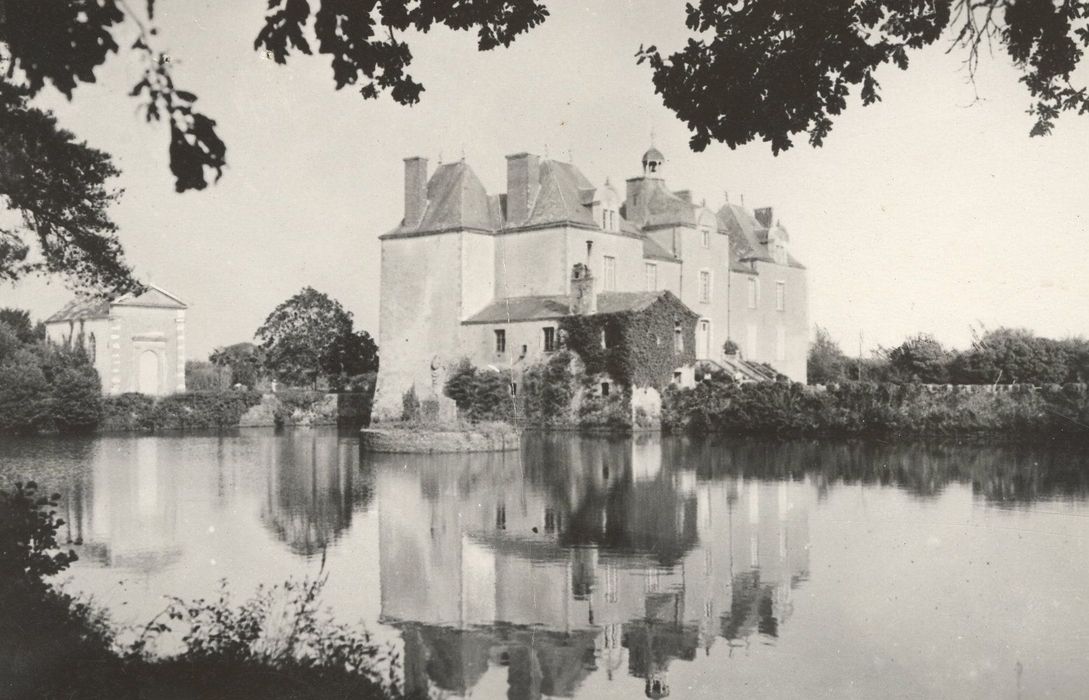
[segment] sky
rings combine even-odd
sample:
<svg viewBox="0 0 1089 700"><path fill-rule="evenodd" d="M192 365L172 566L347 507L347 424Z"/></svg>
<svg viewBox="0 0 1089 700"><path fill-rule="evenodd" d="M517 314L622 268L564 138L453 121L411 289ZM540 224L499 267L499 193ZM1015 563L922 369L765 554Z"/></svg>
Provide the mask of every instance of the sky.
<svg viewBox="0 0 1089 700"><path fill-rule="evenodd" d="M726 195L750 208L770 205L791 234L790 251L809 268L811 323L827 328L849 353L897 344L913 333L928 332L950 346L965 347L974 328L1025 327L1047 336L1089 335L1089 217L1089 117L1064 116L1047 138L1030 138L1029 98L1014 68L1002 53L982 61L973 87L956 52L946 53L944 45L913 53L908 72L889 66L879 72L883 102L865 108L853 99L821 149L813 149L801 137L794 148L776 157L764 142L731 149L717 143L696 154L688 146L689 133L654 93L649 69L633 58L641 43L676 49L687 40L682 1L612 0L548 2L551 18L508 48L478 53L473 34L440 29L411 38L414 77L426 86L420 104L404 108L387 97L366 101L352 88L336 91L326 57L298 55L282 67L252 49L266 6L264 0L159 0L160 45L170 55L177 85L199 95L198 106L217 121L230 164L220 182L204 191L175 194L167 160L168 133L164 126L144 123L127 91L139 79L140 65L127 51L97 70L97 83L80 87L71 102L47 89L35 103L56 113L61 125L116 159L124 195L111 212L130 263L142 277L189 302L187 337L191 358L200 359L217 346L248 340L274 307L308 284L329 294L354 313L357 326L377 337L379 235L398 225L403 210L403 157L423 154L434 165L464 157L492 194L505 190L505 154L527 151L574 162L595 184L638 175L640 158L652 139L666 157L666 183L717 209ZM44 319L72 296L62 279L35 278L0 287L0 306L19 306Z"/></svg>

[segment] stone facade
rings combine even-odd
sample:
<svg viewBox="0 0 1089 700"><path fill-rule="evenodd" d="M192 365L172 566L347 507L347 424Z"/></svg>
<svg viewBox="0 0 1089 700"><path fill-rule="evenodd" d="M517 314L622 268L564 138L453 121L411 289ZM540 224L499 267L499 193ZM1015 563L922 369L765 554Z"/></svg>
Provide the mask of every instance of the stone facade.
<svg viewBox="0 0 1089 700"><path fill-rule="evenodd" d="M187 305L175 296L155 286L150 286L143 294L125 295L112 300L77 298L46 320L47 337L54 343L69 345L75 343L82 344L100 377L104 393L112 395L133 392L156 396L185 391L185 317Z"/></svg>
<svg viewBox="0 0 1089 700"><path fill-rule="evenodd" d="M420 399L441 395L446 369L464 356L478 366L518 371L553 351L558 341L557 319L574 311L586 291L574 268L583 265L592 279L592 295L669 290L697 315L696 359L721 364L725 340L734 340L746 360L767 363L794 380L805 381L808 340L806 269L785 251L789 236L769 208L752 212L728 203L718 211L693 203L688 193L669 191L664 181L665 157L653 147L643 156L642 175L627 180L623 196L609 183L593 186L574 165L522 153L507 157L507 193L491 196L465 161L443 164L428 178L426 159L409 158L405 164L406 216L399 226L381 237L381 265L379 343L382 353L375 403L375 418L386 421L400 416L403 393L414 387Z"/></svg>

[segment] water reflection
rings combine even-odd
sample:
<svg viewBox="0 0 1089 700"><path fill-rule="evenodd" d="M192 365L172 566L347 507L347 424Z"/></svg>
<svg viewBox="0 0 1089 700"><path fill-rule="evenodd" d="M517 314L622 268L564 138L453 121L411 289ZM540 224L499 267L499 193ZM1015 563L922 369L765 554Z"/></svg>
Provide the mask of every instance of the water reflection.
<svg viewBox="0 0 1089 700"><path fill-rule="evenodd" d="M330 441L324 434L299 432L285 434L283 438L269 444L268 473L265 498L260 515L262 522L295 553L308 556L317 554L336 542L351 526L353 510L368 507L373 494L373 488L368 479L359 475L359 450L356 442L345 440Z"/></svg>
<svg viewBox="0 0 1089 700"><path fill-rule="evenodd" d="M461 695L468 693L490 667L506 667L508 697L572 696L584 678L601 666L610 677L623 671L641 679L649 697L668 695L670 664L676 659L691 660L717 643L745 645L756 634L773 640L791 613L792 589L808 576L808 490L802 484L731 477L703 481L685 464L662 468L662 446L658 438L611 442L539 437L530 441L520 459L514 455L429 457L383 461L375 466L380 516L382 617L404 631L407 685L410 690L440 689Z"/></svg>
<svg viewBox="0 0 1089 700"><path fill-rule="evenodd" d="M144 623L162 608L162 594L206 598L225 577L237 592L313 573L327 554L328 602L345 622L359 621L403 644L405 686L436 695L519 698L689 695L695 682L705 698L729 682L779 695L878 695L896 680L905 694L954 696L1005 691L1014 675L1038 696L1083 687L1089 676L1055 649L1083 648L1089 617L1082 592L1089 573L1089 461L1085 448L695 440L649 436L627 439L531 436L520 453L493 455L361 456L354 434L301 430L213 435L117 437L82 440L13 440L0 443L0 485L29 476L62 495L63 539L79 552L73 583L129 623ZM142 585L117 587L121 579L137 579Z"/></svg>

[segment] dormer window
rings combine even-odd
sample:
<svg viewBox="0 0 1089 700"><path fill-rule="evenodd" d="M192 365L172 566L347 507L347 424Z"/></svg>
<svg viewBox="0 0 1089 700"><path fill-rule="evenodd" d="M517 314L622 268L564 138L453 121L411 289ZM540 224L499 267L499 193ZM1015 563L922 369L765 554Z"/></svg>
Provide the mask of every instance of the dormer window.
<svg viewBox="0 0 1089 700"><path fill-rule="evenodd" d="M601 211L601 227L604 231L615 232L619 230L619 219L617 210L609 208L603 208Z"/></svg>

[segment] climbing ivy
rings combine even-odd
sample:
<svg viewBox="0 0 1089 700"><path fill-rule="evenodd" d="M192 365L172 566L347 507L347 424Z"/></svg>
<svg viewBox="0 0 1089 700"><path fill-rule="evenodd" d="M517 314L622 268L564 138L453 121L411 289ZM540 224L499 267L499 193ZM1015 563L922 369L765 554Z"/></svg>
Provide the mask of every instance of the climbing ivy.
<svg viewBox="0 0 1089 700"><path fill-rule="evenodd" d="M676 368L694 362L695 330L698 317L673 295L667 293L646 309L605 314L568 316L559 320L563 344L583 361L587 375L607 374L624 386L649 386L660 390L669 384ZM684 346L679 350L675 349L675 327L679 322Z"/></svg>

